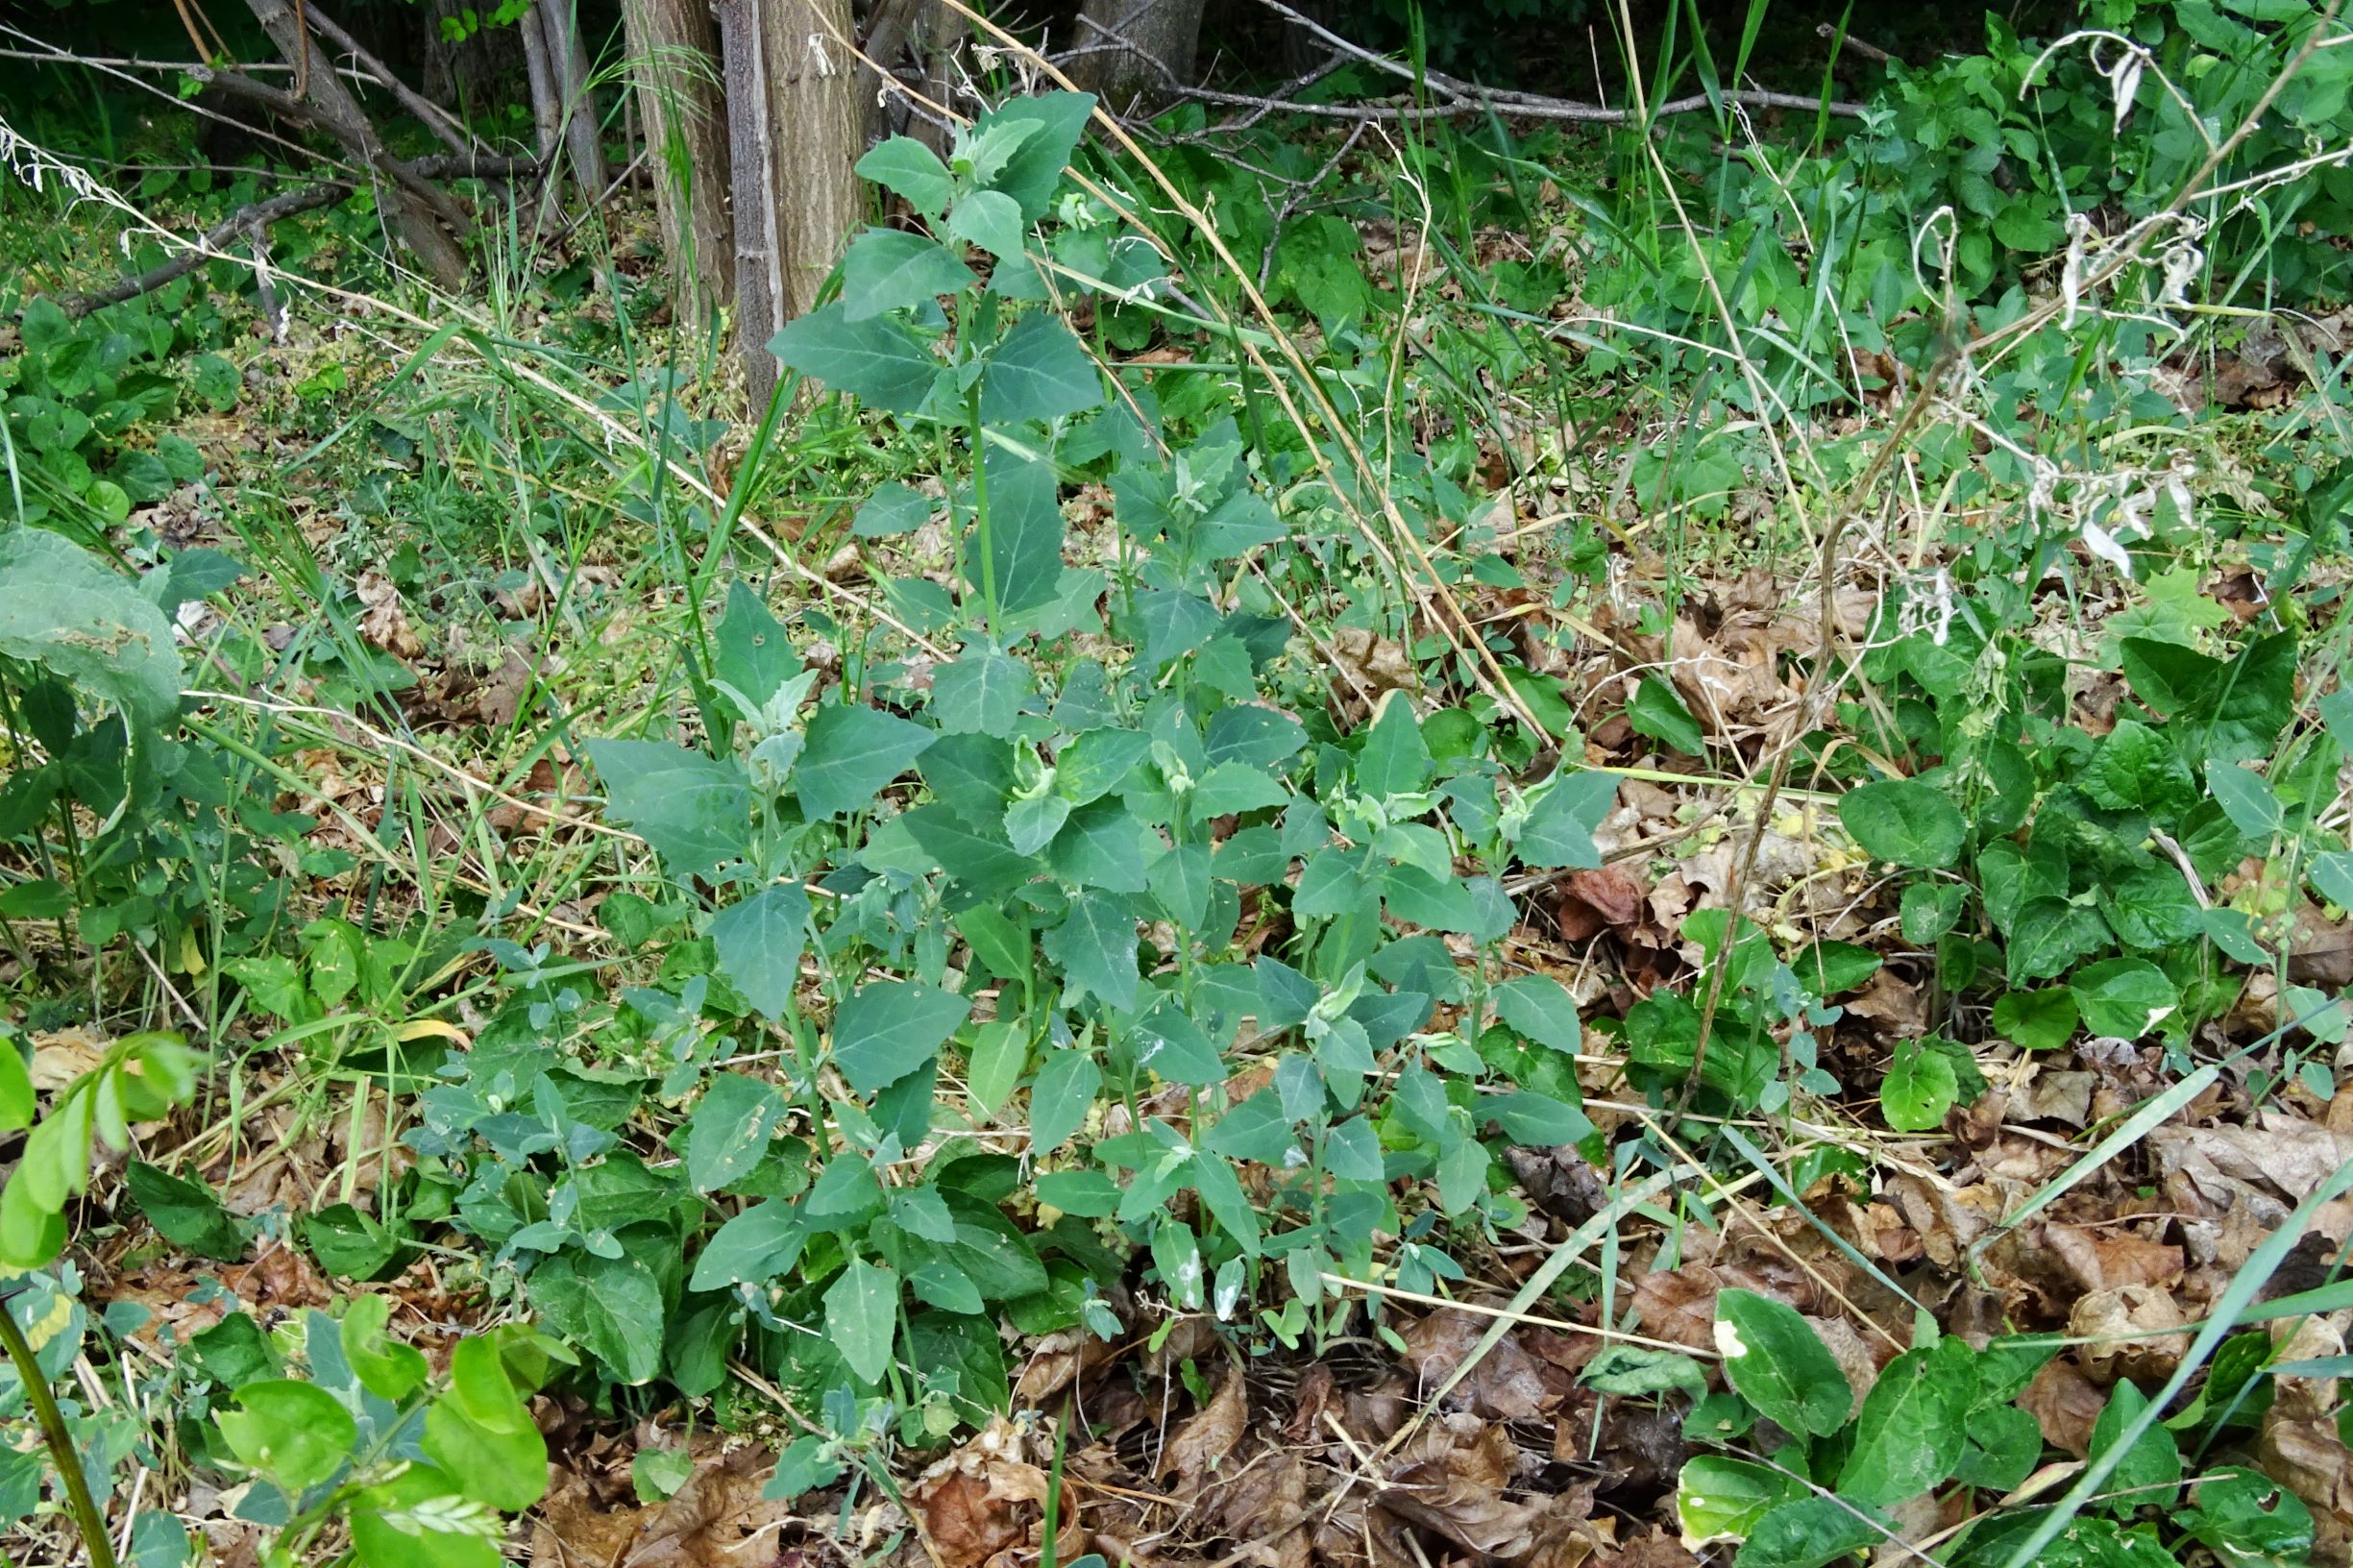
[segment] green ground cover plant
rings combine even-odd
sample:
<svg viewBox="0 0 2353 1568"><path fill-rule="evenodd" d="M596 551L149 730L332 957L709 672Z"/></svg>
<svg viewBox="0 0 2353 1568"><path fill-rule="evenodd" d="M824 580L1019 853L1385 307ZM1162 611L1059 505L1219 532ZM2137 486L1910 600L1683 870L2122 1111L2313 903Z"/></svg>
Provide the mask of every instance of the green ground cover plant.
<svg viewBox="0 0 2353 1568"><path fill-rule="evenodd" d="M775 396L748 408L617 225L517 244L511 287L437 313L356 252L333 286L381 294L366 332L266 348L231 265L80 316L20 290L3 384L12 526L0 534L0 935L9 950L0 1237L15 1359L0 1409L35 1413L47 1446L0 1450L0 1519L157 1568L215 1550L137 1492L139 1473L240 1488L208 1524L272 1562L492 1563L514 1520L571 1521L589 1432L631 1433L626 1505L686 1516L733 1439L771 1458L740 1508L846 1559L1116 1556L1110 1498L1160 1494L1205 1562L1254 1545L1235 1476L1327 1439L1442 1551L1556 1568L1564 1475L1611 1489L1620 1517L1581 1549L1810 1568L1889 1551L1955 1566L2329 1560L2342 1534L2319 1459L2344 1454L2339 1157L2301 1180L2282 1150L2333 1140L2353 864L2345 818L2343 282L2347 35L2332 8L2116 0L2071 36L1888 66L1857 124L1719 111L1588 134L1403 119L1380 154L1294 124L1211 143L1198 106L1115 136L1085 92L1006 92L940 142L886 135L859 161L870 208L816 306L774 334ZM1283 1427L1258 1380L1360 1358L1413 1369L1391 1431ZM1095 1367L1187 1410L1136 1471L1080 1408ZM940 1476L988 1455L1007 1538L970 1557ZM1464 1433L1558 1419L1549 1457L1476 1482ZM1650 99L1747 76L1694 43L1660 50ZM314 1286L274 1306L236 1284L277 1257ZM1629 1481L1637 1425L1676 1455Z"/></svg>

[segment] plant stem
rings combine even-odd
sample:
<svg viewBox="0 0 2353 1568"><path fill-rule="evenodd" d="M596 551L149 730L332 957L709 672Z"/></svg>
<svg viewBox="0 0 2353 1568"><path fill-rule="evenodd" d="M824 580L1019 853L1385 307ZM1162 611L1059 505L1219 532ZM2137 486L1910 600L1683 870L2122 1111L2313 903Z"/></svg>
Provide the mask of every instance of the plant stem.
<svg viewBox="0 0 2353 1568"><path fill-rule="evenodd" d="M77 1451L36 1354L18 1327L10 1304L22 1287L0 1296L0 1338L30 1400L93 1568L116 1568L116 1560L103 1518L91 1497Z"/></svg>
<svg viewBox="0 0 2353 1568"><path fill-rule="evenodd" d="M986 471L985 434L981 415L978 383L967 396L972 453L974 496L974 551L978 555L985 614L984 631L993 639L999 618L997 589L992 541L989 488Z"/></svg>

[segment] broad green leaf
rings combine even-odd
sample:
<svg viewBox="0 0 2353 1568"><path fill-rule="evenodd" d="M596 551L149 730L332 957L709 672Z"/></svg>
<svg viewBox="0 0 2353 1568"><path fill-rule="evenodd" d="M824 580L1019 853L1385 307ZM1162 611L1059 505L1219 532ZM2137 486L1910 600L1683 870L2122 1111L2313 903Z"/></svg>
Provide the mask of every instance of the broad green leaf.
<svg viewBox="0 0 2353 1568"><path fill-rule="evenodd" d="M996 897L1022 884L1041 870L1037 861L1017 852L1009 840L998 833L968 823L948 806L935 803L919 807L898 819L914 841L950 879L976 896Z"/></svg>
<svg viewBox="0 0 2353 1568"><path fill-rule="evenodd" d="M1790 959L1791 968L1801 984L1819 998L1836 997L1862 985L1884 966L1880 955L1848 942L1819 942Z"/></svg>
<svg viewBox="0 0 2353 1568"><path fill-rule="evenodd" d="M983 180L986 184L1014 198L1026 220L1034 222L1045 216L1064 171L1097 102L1092 94L1060 91L1014 99L976 117L970 134L976 141L995 131L1012 130L1023 133L1014 141L1012 152Z"/></svg>
<svg viewBox="0 0 2353 1568"><path fill-rule="evenodd" d="M694 1112L686 1147L686 1170L696 1191L708 1194L729 1188L750 1173L764 1156L787 1107L776 1085L740 1073L723 1072L715 1075Z"/></svg>
<svg viewBox="0 0 2353 1568"><path fill-rule="evenodd" d="M2102 1493L2109 1499L2101 1507L2127 1517L2144 1506L2169 1510L2175 1503L2183 1474L2182 1458L2172 1434L2161 1422L2147 1427L2108 1475ZM2093 1430L2087 1458L2096 1462L2116 1446L2119 1437L2146 1409L2149 1400L2128 1380L2120 1378Z"/></svg>
<svg viewBox="0 0 2353 1568"><path fill-rule="evenodd" d="M453 1358L453 1392L427 1408L421 1443L426 1455L456 1482L463 1494L505 1511L518 1511L538 1502L548 1483L548 1458L544 1439L501 1365L496 1343L484 1337L461 1340Z"/></svg>
<svg viewBox="0 0 2353 1568"><path fill-rule="evenodd" d="M1852 1388L1842 1368L1814 1329L1792 1307L1745 1289L1729 1288L1718 1292L1714 1336L1731 1385L1762 1414L1794 1433L1826 1435L1845 1425L1853 1407Z"/></svg>
<svg viewBox="0 0 2353 1568"><path fill-rule="evenodd" d="M1013 1092L1027 1063L1029 1037L1023 1025L1017 1021L995 1020L976 1025L967 1054L966 1084L969 1105L975 1117L984 1121L993 1117Z"/></svg>
<svg viewBox="0 0 2353 1568"><path fill-rule="evenodd" d="M967 1315L984 1312L987 1303L968 1275L944 1256L931 1255L934 1251L919 1240L909 1243L908 1252L910 1260L907 1279L909 1286L920 1301L944 1311Z"/></svg>
<svg viewBox="0 0 2353 1568"><path fill-rule="evenodd" d="M2342 909L2353 910L2353 852L2331 851L2315 855L2306 868L2306 875L2313 889L2329 902Z"/></svg>
<svg viewBox="0 0 2353 1568"><path fill-rule="evenodd" d="M914 413L926 400L945 368L926 342L901 322L889 316L854 321L839 302L823 306L788 324L771 339L768 350L786 365L874 407L897 413Z"/></svg>
<svg viewBox="0 0 2353 1568"><path fill-rule="evenodd" d="M1529 1147L1553 1147L1578 1143L1594 1133L1593 1125L1580 1108L1551 1096L1524 1090L1483 1099L1479 1104L1480 1115L1498 1122L1514 1144Z"/></svg>
<svg viewBox="0 0 2353 1568"><path fill-rule="evenodd" d="M865 1383L877 1383L890 1364L897 1319L897 1276L889 1269L852 1258L824 1294L826 1336L853 1373Z"/></svg>
<svg viewBox="0 0 2353 1568"><path fill-rule="evenodd" d="M1840 796L1838 808L1841 821L1862 847L1875 859L1909 868L1926 870L1940 869L1953 864L1967 837L1967 822L1949 798L1932 785L1914 779L1890 779L1865 784Z"/></svg>
<svg viewBox="0 0 2353 1568"><path fill-rule="evenodd" d="M429 1368L420 1352L390 1337L387 1332L392 1298L381 1294L363 1293L354 1298L345 1311L340 1327L340 1341L345 1359L363 1386L380 1398L398 1403L425 1381Z"/></svg>
<svg viewBox="0 0 2353 1568"><path fill-rule="evenodd" d="M1016 855L1025 857L1034 855L1046 846L1066 821L1072 809L1069 801L1057 795L1049 794L1014 800L1006 806L1003 821L1007 841Z"/></svg>
<svg viewBox="0 0 2353 1568"><path fill-rule="evenodd" d="M832 1032L833 1057L845 1079L860 1093L870 1093L894 1083L932 1059L969 1014L970 1004L966 998L919 982L877 982L864 986L844 1002L836 1014Z"/></svg>
<svg viewBox="0 0 2353 1568"><path fill-rule="evenodd" d="M2211 761L2205 772L2214 796L2233 825L2249 837L2263 842L2279 833L2284 821L2284 810L2268 780L2242 765Z"/></svg>
<svg viewBox="0 0 2353 1568"><path fill-rule="evenodd" d="M1049 1053L1032 1087L1030 1104L1031 1149L1034 1157L1053 1152L1083 1125L1102 1084L1101 1070L1091 1055L1078 1049L1059 1048Z"/></svg>
<svg viewBox="0 0 2353 1568"><path fill-rule="evenodd" d="M981 382L981 416L989 424L1044 421L1095 408L1103 403L1101 372L1073 333L1053 312L1041 310L1021 316L987 355Z"/></svg>
<svg viewBox="0 0 2353 1568"><path fill-rule="evenodd" d="M1841 1495L1868 1506L1887 1507L1921 1494L1946 1480L1961 1458L1966 1438L1966 1419L1977 1390L1972 1349L1957 1337L1946 1336L1931 1347L1905 1352L1881 1371L1857 1416L1853 1446L1837 1482Z"/></svg>
<svg viewBox="0 0 2353 1568"><path fill-rule="evenodd" d="M944 1188L941 1194L954 1217L956 1239L945 1247L945 1255L988 1301L1010 1301L1047 1289L1047 1273L1028 1240L994 1206L967 1192Z"/></svg>
<svg viewBox="0 0 2353 1568"><path fill-rule="evenodd" d="M1115 1213L1123 1191L1109 1175L1097 1170L1086 1169L1043 1173L1037 1179L1036 1189L1040 1203L1084 1218L1107 1217Z"/></svg>
<svg viewBox="0 0 2353 1568"><path fill-rule="evenodd" d="M1915 882L1904 889L1900 901L1900 928L1905 942L1924 946L1949 933L1957 925L1967 904L1969 889L1959 882Z"/></svg>
<svg viewBox="0 0 2353 1568"><path fill-rule="evenodd" d="M2071 978L2069 988L2080 1010L2084 1025L2095 1034L2136 1041L2151 1033L2179 1007L2179 996L2169 979L2153 963L2138 958L2115 958L2084 967Z"/></svg>
<svg viewBox="0 0 2353 1568"><path fill-rule="evenodd" d="M739 692L757 708L764 708L784 684L801 672L802 662L789 636L756 593L740 580L730 585L726 607L713 637L712 673L718 681ZM757 719L757 712L739 715L746 720Z"/></svg>
<svg viewBox="0 0 2353 1568"><path fill-rule="evenodd" d="M0 1041L0 1133L12 1132L32 1124L37 1109L36 1092L26 1063L14 1041Z"/></svg>
<svg viewBox="0 0 2353 1568"><path fill-rule="evenodd" d="M480 1531L480 1506L468 1505L455 1479L433 1464L412 1462L397 1468L386 1480L361 1489L350 1504L349 1518L354 1555L362 1568L499 1568L502 1560L496 1539Z"/></svg>
<svg viewBox="0 0 2353 1568"><path fill-rule="evenodd" d="M1581 1045L1581 1028L1576 1001L1562 985L1547 976L1531 974L1517 977L1495 988L1492 996L1501 1020L1524 1037L1555 1050L1573 1055Z"/></svg>
<svg viewBox="0 0 2353 1568"><path fill-rule="evenodd" d="M2057 897L2038 897L2022 906L2011 924L2007 962L2008 978L2014 984L2052 978L2066 969L2077 959L2111 946L2114 935L2096 910Z"/></svg>
<svg viewBox="0 0 2353 1568"><path fill-rule="evenodd" d="M1952 1063L1938 1051L1924 1048L1918 1040L1900 1041L1880 1090L1883 1113L1890 1127L1902 1132L1926 1131L1939 1126L1959 1097L1959 1080Z"/></svg>
<svg viewBox="0 0 2353 1568"><path fill-rule="evenodd" d="M1515 843L1519 858L1527 867L1596 869L1603 863L1591 835L1615 805L1620 781L1614 773L1570 769L1564 764L1550 774L1542 793L1530 809Z"/></svg>
<svg viewBox="0 0 2353 1568"><path fill-rule="evenodd" d="M1686 1459L1678 1479L1676 1507L1683 1542L1693 1550L1711 1543L1745 1541L1767 1511L1808 1494L1802 1481L1759 1463L1699 1453Z"/></svg>
<svg viewBox="0 0 2353 1568"><path fill-rule="evenodd" d="M1144 892L1147 880L1143 840L1148 833L1119 801L1105 799L1075 810L1048 847L1048 858L1056 871L1078 885L1119 894Z"/></svg>
<svg viewBox="0 0 2353 1568"><path fill-rule="evenodd" d="M178 1177L143 1161L131 1160L124 1170L126 1187L158 1233L177 1247L218 1261L233 1261L243 1257L247 1244L246 1232L227 1212L209 1186ZM0 1041L0 1054L14 1056L13 1044Z"/></svg>
<svg viewBox="0 0 2353 1568"><path fill-rule="evenodd" d="M954 191L949 170L930 148L913 138L898 135L877 145L858 160L855 172L900 196L919 214L935 220L945 211Z"/></svg>
<svg viewBox="0 0 2353 1568"><path fill-rule="evenodd" d="M1078 735L1055 756L1055 789L1074 806L1086 805L1124 783L1150 752L1151 738L1138 729L1098 728Z"/></svg>
<svg viewBox="0 0 2353 1568"><path fill-rule="evenodd" d="M975 191L957 203L946 227L949 238L975 245L1013 266L1022 266L1027 232L1018 207L1011 198L996 191Z"/></svg>
<svg viewBox="0 0 2353 1568"><path fill-rule="evenodd" d="M2032 1415L2011 1404L1994 1404L1973 1410L1968 1417L1968 1442L1952 1474L1965 1484L2002 1494L2018 1486L2033 1470L2044 1449L2040 1426Z"/></svg>
<svg viewBox="0 0 2353 1568"><path fill-rule="evenodd" d="M870 229L851 241L841 261L842 299L846 319L853 323L933 301L939 295L953 295L979 282L975 274L946 247L928 236L898 230Z"/></svg>
<svg viewBox="0 0 2353 1568"><path fill-rule="evenodd" d="M789 1269L799 1256L807 1232L797 1209L786 1201L771 1198L728 1219L709 1240L697 1260L688 1286L695 1291L712 1291L733 1284L764 1284Z"/></svg>
<svg viewBox="0 0 2353 1568"><path fill-rule="evenodd" d="M2315 1539L2315 1522L2309 1507L2291 1491L2260 1472L2237 1466L2207 1473L2194 1484L2192 1508L2175 1517L2186 1532L2215 1552L2222 1562L2292 1561L2305 1557Z"/></svg>
<svg viewBox="0 0 2353 1568"><path fill-rule="evenodd" d="M529 1302L550 1329L597 1357L624 1384L636 1385L650 1382L659 1372L662 1342L659 1328L665 1317L661 1288L648 1265L628 1255L611 1258L567 1250L544 1260L528 1276Z"/></svg>
<svg viewBox="0 0 2353 1568"><path fill-rule="evenodd" d="M110 700L140 730L163 724L177 705L182 688L182 664L171 626L160 611L130 582L96 557L58 534L21 525L0 531L0 654L48 668L76 687Z"/></svg>
<svg viewBox="0 0 2353 1568"><path fill-rule="evenodd" d="M597 740L586 743L587 754L607 787L608 814L645 838L674 873L699 876L748 852L751 796L742 766L731 758L723 762L665 741Z"/></svg>
<svg viewBox="0 0 2353 1568"><path fill-rule="evenodd" d="M1893 1522L1831 1496L1810 1494L1777 1506L1758 1520L1733 1558L1735 1568L1822 1568L1897 1535Z"/></svg>
<svg viewBox="0 0 2353 1568"><path fill-rule="evenodd" d="M1419 792L1429 779L1432 762L1409 695L1401 690L1386 694L1358 754L1355 772L1358 792L1374 800Z"/></svg>
<svg viewBox="0 0 2353 1568"><path fill-rule="evenodd" d="M0 1267L21 1272L38 1267L53 1260L64 1245L65 1228L61 1208L41 1204L36 1195L33 1184L16 1177L0 1185Z"/></svg>
<svg viewBox="0 0 2353 1568"><path fill-rule="evenodd" d="M1086 890L1074 896L1062 922L1042 935L1042 944L1047 957L1061 967L1071 983L1123 1013L1136 1009L1140 983L1136 918L1119 896Z"/></svg>
<svg viewBox="0 0 2353 1568"><path fill-rule="evenodd" d="M291 1494L298 1494L330 1479L351 1459L359 1435L353 1414L327 1390L301 1381L281 1379L247 1384L235 1393L237 1409L218 1410L215 1421L230 1449L245 1466L270 1479Z"/></svg>
<svg viewBox="0 0 2353 1568"><path fill-rule="evenodd" d="M1262 769L1229 761L1215 765L1197 780L1189 803L1191 821L1202 823L1225 815L1262 810L1287 805L1292 797L1289 790Z"/></svg>
<svg viewBox="0 0 2353 1568"><path fill-rule="evenodd" d="M808 723L808 738L794 779L804 816L815 821L869 806L884 787L897 778L939 736L934 730L869 706L828 702L819 707Z"/></svg>
<svg viewBox="0 0 2353 1568"><path fill-rule="evenodd" d="M1696 1360L1682 1353L1629 1344L1614 1344L1603 1349L1579 1376L1579 1382L1601 1392L1638 1396L1674 1391L1686 1392L1695 1403L1707 1396L1707 1374Z"/></svg>
<svg viewBox="0 0 2353 1568"><path fill-rule="evenodd" d="M1003 735L1010 732L1019 715L1021 702L1035 690L1029 667L995 649L968 646L958 660L935 668L929 710L943 732Z"/></svg>
<svg viewBox="0 0 2353 1568"><path fill-rule="evenodd" d="M1173 846L1147 867L1147 889L1163 912L1181 933L1190 935L1201 931L1208 920L1212 897L1210 850L1206 845L1195 843Z"/></svg>
<svg viewBox="0 0 2353 1568"><path fill-rule="evenodd" d="M1705 756L1705 738L1703 730L1669 680L1656 674L1644 675L1626 710L1627 722L1635 732L1659 741L1687 755L1698 757Z"/></svg>
<svg viewBox="0 0 2353 1568"><path fill-rule="evenodd" d="M1063 568L1062 552L1066 527L1053 471L1044 464L991 447L985 459L989 493L990 522L987 559L993 576L997 605L1006 614L1018 614L1051 603L1059 592ZM980 596L985 584L977 523L967 524L959 570L974 596ZM977 496L969 490L960 499L968 515Z"/></svg>
<svg viewBox="0 0 2353 1568"><path fill-rule="evenodd" d="M716 915L708 929L718 968L759 1013L773 1021L787 1014L797 982L811 911L811 902L803 883L772 884Z"/></svg>
<svg viewBox="0 0 2353 1568"><path fill-rule="evenodd" d="M893 481L878 485L853 517L852 533L861 538L882 537L913 532L931 520L936 506L931 498L903 483Z"/></svg>

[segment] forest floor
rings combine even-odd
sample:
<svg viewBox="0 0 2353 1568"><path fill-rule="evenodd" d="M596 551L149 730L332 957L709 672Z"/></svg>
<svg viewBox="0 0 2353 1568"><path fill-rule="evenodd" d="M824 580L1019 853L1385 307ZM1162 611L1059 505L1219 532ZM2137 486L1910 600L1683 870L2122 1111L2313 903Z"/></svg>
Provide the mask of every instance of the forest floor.
<svg viewBox="0 0 2353 1568"><path fill-rule="evenodd" d="M249 1383L309 1380L354 1412L353 1497L418 1441L344 1358L352 1301L374 1294L440 1383L461 1342L531 1321L554 1360L528 1408L551 1468L507 1539L531 1563L1348 1568L1742 1563L2345 1561L2353 1537L2342 1250L2353 1226L2348 810L2346 308L2168 320L2161 299L2061 301L2063 251L1971 296L1906 233L1826 282L1753 216L1776 184L1751 177L1702 225L1664 197L1711 176L1591 140L1388 142L1318 134L1161 151L1173 188L1215 212L1265 315L1195 236L1160 239L1185 289L1026 303L979 251L906 301L852 261L843 293L904 335L943 328L987 391L896 402L837 368L846 314L778 344L802 380L764 428L732 365L678 319L644 197L492 258L488 301L429 306L399 287L297 288L276 333L231 265L78 323L26 309L7 341L18 394L80 412L12 407L9 474L25 519L110 549L174 618L184 679L166 783L147 791L95 719L63 743L12 697L12 779L68 761L97 779L50 820L1 791L5 1012L41 1096L60 1096L142 1028L179 1032L206 1060L195 1098L96 1164L67 1254L11 1305L57 1378L114 1528L138 1562L261 1562L304 1500L211 1422ZM107 277L118 211L59 203L52 233L17 233L27 299ZM31 1452L8 1451L0 1494L18 1561L65 1561L68 1520ZM1071 276L1116 280L1109 211L1065 191L1042 244ZM324 226L282 265L348 279L365 232ZM327 1522L304 1560L371 1556L365 1525Z"/></svg>

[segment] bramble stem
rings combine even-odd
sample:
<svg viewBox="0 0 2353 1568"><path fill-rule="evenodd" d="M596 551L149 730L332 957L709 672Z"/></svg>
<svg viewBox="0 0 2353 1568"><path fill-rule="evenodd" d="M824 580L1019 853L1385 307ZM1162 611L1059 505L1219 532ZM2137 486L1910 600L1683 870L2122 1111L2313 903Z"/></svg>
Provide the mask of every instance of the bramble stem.
<svg viewBox="0 0 2353 1568"><path fill-rule="evenodd" d="M77 1451L34 1351L15 1321L9 1305L21 1288L0 1295L0 1338L27 1394L60 1477L93 1568L118 1568L103 1518L89 1491Z"/></svg>

